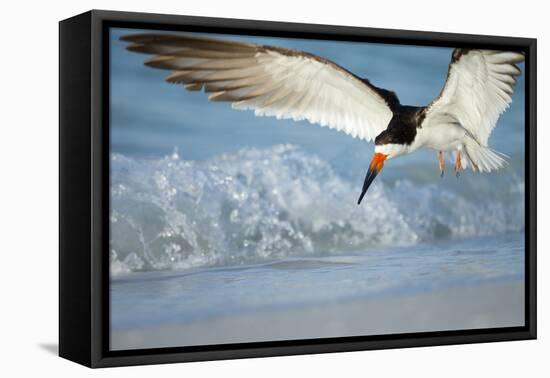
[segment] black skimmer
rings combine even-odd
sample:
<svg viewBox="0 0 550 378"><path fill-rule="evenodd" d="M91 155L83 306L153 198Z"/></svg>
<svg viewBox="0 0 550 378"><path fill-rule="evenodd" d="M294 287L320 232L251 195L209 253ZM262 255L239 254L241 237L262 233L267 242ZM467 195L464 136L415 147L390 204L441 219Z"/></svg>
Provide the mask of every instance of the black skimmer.
<svg viewBox="0 0 550 378"><path fill-rule="evenodd" d="M455 172L458 177L460 170L468 167L477 172L489 172L501 168L505 163L505 155L488 148L488 139L500 116L512 101L513 88L520 71L516 64L524 61L524 54L517 52L458 48L453 51L446 81L440 95L426 106L403 106L394 92L380 88L331 61L309 53L292 49L187 35L155 34L123 35L122 40L130 43L126 48L131 51L155 55L144 62L148 66L172 71L165 81L184 85L187 90L208 92L210 101L230 101L234 109L252 109L257 116L274 116L280 119L304 120L343 132L353 137L375 142L375 152L364 181L358 205L387 160L425 148L437 151L441 176L444 171L444 152L452 152L455 156Z"/></svg>

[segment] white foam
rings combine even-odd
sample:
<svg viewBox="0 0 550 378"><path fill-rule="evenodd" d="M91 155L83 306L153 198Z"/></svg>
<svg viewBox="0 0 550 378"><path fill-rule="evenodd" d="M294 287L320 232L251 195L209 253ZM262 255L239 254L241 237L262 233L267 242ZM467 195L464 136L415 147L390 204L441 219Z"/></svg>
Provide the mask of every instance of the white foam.
<svg viewBox="0 0 550 378"><path fill-rule="evenodd" d="M361 183L351 183L337 174L328 163L292 145L278 145L262 150L252 148L200 162L182 160L177 153L158 160L132 159L119 154L111 154L111 273L116 275L138 270L185 269L199 266L253 263L277 258L334 254L352 251L366 251L376 247L409 245L445 237L471 237L523 230L523 203L524 189L520 181L498 196L489 194L481 201L432 184L413 184L411 180L401 179L388 186L382 174L369 191L361 206L356 205Z"/></svg>

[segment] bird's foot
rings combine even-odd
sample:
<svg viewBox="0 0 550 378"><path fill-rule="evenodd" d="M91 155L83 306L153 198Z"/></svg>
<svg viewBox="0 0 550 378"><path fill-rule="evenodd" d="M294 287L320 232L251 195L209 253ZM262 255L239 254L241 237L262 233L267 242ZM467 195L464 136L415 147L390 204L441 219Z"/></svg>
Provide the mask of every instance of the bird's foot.
<svg viewBox="0 0 550 378"><path fill-rule="evenodd" d="M440 151L438 153L439 166L440 172L440 177L443 177L444 175L444 158L443 153L444 152Z"/></svg>
<svg viewBox="0 0 550 378"><path fill-rule="evenodd" d="M460 150L458 150L457 153L456 157L455 166L456 177L458 178L460 175L460 171L462 168L461 161L461 157Z"/></svg>

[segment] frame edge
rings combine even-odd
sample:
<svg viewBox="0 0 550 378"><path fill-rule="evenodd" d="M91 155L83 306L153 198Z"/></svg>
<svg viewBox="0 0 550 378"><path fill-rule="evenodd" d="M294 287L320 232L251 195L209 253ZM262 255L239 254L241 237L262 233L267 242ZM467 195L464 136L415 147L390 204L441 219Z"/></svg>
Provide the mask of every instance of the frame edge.
<svg viewBox="0 0 550 378"><path fill-rule="evenodd" d="M91 115L90 102L91 95L90 88L92 80L90 62L91 49L90 31L91 13L88 12L59 22L59 356L80 364L91 366L90 349L93 340L90 321L91 299L90 285L92 273L90 267L91 250L90 245L90 174L89 170L90 156L90 119Z"/></svg>
<svg viewBox="0 0 550 378"><path fill-rule="evenodd" d="M163 351L123 356L106 355L102 348L106 341L102 330L109 325L101 321L101 311L97 306L101 304L103 258L92 255L91 298L92 307L89 312L92 336L89 367L109 367L126 365L151 364L292 355L415 347L536 339L536 171L536 38L501 37L460 34L378 29L342 26L327 26L331 32L345 36L367 31L377 35L384 33L389 36L387 40L404 38L406 34L413 34L406 42L413 43L421 37L426 45L440 44L446 39L459 43L466 43L478 37L476 44L507 45L526 50L530 58L529 96L528 107L530 132L529 137L529 179L531 200L529 204L530 227L528 233L530 242L529 279L529 302L526 306L528 318L528 327L514 331L479 332L471 335L433 335L394 339L381 339L369 341L319 343L314 340L301 345L291 346L240 347L198 352L175 352ZM327 25L244 20L140 13L93 10L91 14L91 41L92 61L90 90L92 97L88 105L92 104L91 134L93 189L94 193L101 193L101 172L96 171L106 162L101 160L102 143L102 92L103 46L104 37L102 26L104 22L157 23L172 23L176 25L216 25L221 28L238 28L252 30L259 27L263 30L279 28L291 33L301 29L308 33L313 33ZM88 198L92 206L92 252L101 251L101 237L98 233L98 216L101 212L101 197Z"/></svg>
<svg viewBox="0 0 550 378"><path fill-rule="evenodd" d="M537 39L529 39L527 48L528 59L528 80L529 90L526 94L526 113L528 122L525 126L528 131L528 164L525 171L528 172L529 188L529 216L528 243L529 249L527 252L529 257L527 269L528 277L525 282L528 284L528 315L529 333L531 339L537 339L537 100Z"/></svg>

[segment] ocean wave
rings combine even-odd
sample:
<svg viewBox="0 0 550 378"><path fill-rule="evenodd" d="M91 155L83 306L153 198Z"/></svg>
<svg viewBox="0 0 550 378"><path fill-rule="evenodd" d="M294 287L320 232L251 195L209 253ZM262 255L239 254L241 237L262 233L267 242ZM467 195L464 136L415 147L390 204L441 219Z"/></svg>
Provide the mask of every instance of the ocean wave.
<svg viewBox="0 0 550 378"><path fill-rule="evenodd" d="M111 153L111 225L110 248L111 273L115 275L144 270L177 270L197 267L254 263L282 258L338 254L388 246L405 246L445 238L461 238L483 236L524 230L523 180L512 175L493 176L494 188L486 180L472 180L456 190L437 183L418 183L411 179L385 180L383 173L371 188L361 206L355 205L362 182L351 182L335 172L329 163L292 145L277 145L266 149L249 148L203 161L185 161L176 153L157 160L137 159Z"/></svg>

